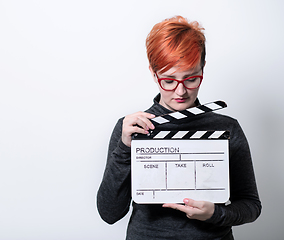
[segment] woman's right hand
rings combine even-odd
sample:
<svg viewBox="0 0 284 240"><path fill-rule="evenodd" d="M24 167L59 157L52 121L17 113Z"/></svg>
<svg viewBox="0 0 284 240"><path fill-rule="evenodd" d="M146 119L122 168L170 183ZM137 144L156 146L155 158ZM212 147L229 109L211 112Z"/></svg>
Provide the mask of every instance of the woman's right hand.
<svg viewBox="0 0 284 240"><path fill-rule="evenodd" d="M123 121L122 130L122 141L126 146L130 147L131 145L131 135L134 133L148 134L150 129L154 130L153 129L155 128L151 121L148 119L151 119L155 117L155 115L149 113L143 112L138 112L133 114L132 114L125 117Z"/></svg>

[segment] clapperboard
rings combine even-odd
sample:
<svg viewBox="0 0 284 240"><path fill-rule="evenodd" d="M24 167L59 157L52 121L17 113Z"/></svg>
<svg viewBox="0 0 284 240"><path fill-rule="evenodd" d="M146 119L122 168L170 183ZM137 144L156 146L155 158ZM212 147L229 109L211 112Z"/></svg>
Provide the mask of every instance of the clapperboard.
<svg viewBox="0 0 284 240"><path fill-rule="evenodd" d="M191 198L195 200L199 200L210 201L216 203L224 203L228 201L229 197L229 131L213 131L209 130L205 131L159 131L158 126L163 124L172 123L181 123L186 122L190 118L227 107L226 103L222 101L214 102L161 116L156 117L150 120L157 127L147 135L143 134L134 134L132 138L131 149L131 168L132 190L132 199L137 203L145 204L152 203L182 203L184 198Z"/></svg>

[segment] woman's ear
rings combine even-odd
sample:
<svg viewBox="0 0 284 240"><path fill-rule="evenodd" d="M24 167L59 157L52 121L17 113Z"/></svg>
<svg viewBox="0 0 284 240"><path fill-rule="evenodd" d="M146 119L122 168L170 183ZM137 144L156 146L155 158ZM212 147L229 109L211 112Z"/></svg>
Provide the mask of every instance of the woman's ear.
<svg viewBox="0 0 284 240"><path fill-rule="evenodd" d="M206 61L204 61L204 65L202 69L204 70L205 64L206 66Z"/></svg>
<svg viewBox="0 0 284 240"><path fill-rule="evenodd" d="M157 79L155 74L151 66L149 64L149 69L153 78L156 83L157 81Z"/></svg>

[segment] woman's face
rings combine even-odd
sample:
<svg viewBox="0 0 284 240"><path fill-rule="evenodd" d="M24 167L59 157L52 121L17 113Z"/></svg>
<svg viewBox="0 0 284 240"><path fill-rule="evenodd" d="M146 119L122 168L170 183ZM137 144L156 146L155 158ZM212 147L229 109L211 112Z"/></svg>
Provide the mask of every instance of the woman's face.
<svg viewBox="0 0 284 240"><path fill-rule="evenodd" d="M190 89L192 90L186 88L180 83L175 90L171 91L166 91L161 88L156 77L151 67L150 66L150 70L154 77L154 79L157 84L158 85L161 96L160 102L159 103L166 108L172 111L180 111L195 106L195 103L194 103L196 99L198 94L199 88L194 89ZM195 67L195 68L184 71L177 71L178 67L174 67L165 72L161 74L160 74L158 70L157 74L159 78L171 78L179 80L182 80L191 76L198 75L202 75L203 73L202 68L199 66Z"/></svg>

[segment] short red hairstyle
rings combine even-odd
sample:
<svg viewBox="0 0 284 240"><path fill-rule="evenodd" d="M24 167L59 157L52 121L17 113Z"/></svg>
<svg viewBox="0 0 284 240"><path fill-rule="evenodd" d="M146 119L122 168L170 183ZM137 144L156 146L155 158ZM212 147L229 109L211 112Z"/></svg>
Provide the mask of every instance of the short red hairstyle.
<svg viewBox="0 0 284 240"><path fill-rule="evenodd" d="M204 30L198 22L190 22L186 19L180 16L176 16L156 24L148 35L146 41L147 54L150 65L155 72L159 71L162 73L167 71L174 66L178 66L178 69L182 71L196 67L199 63L203 69L205 62L205 37L202 31Z"/></svg>

